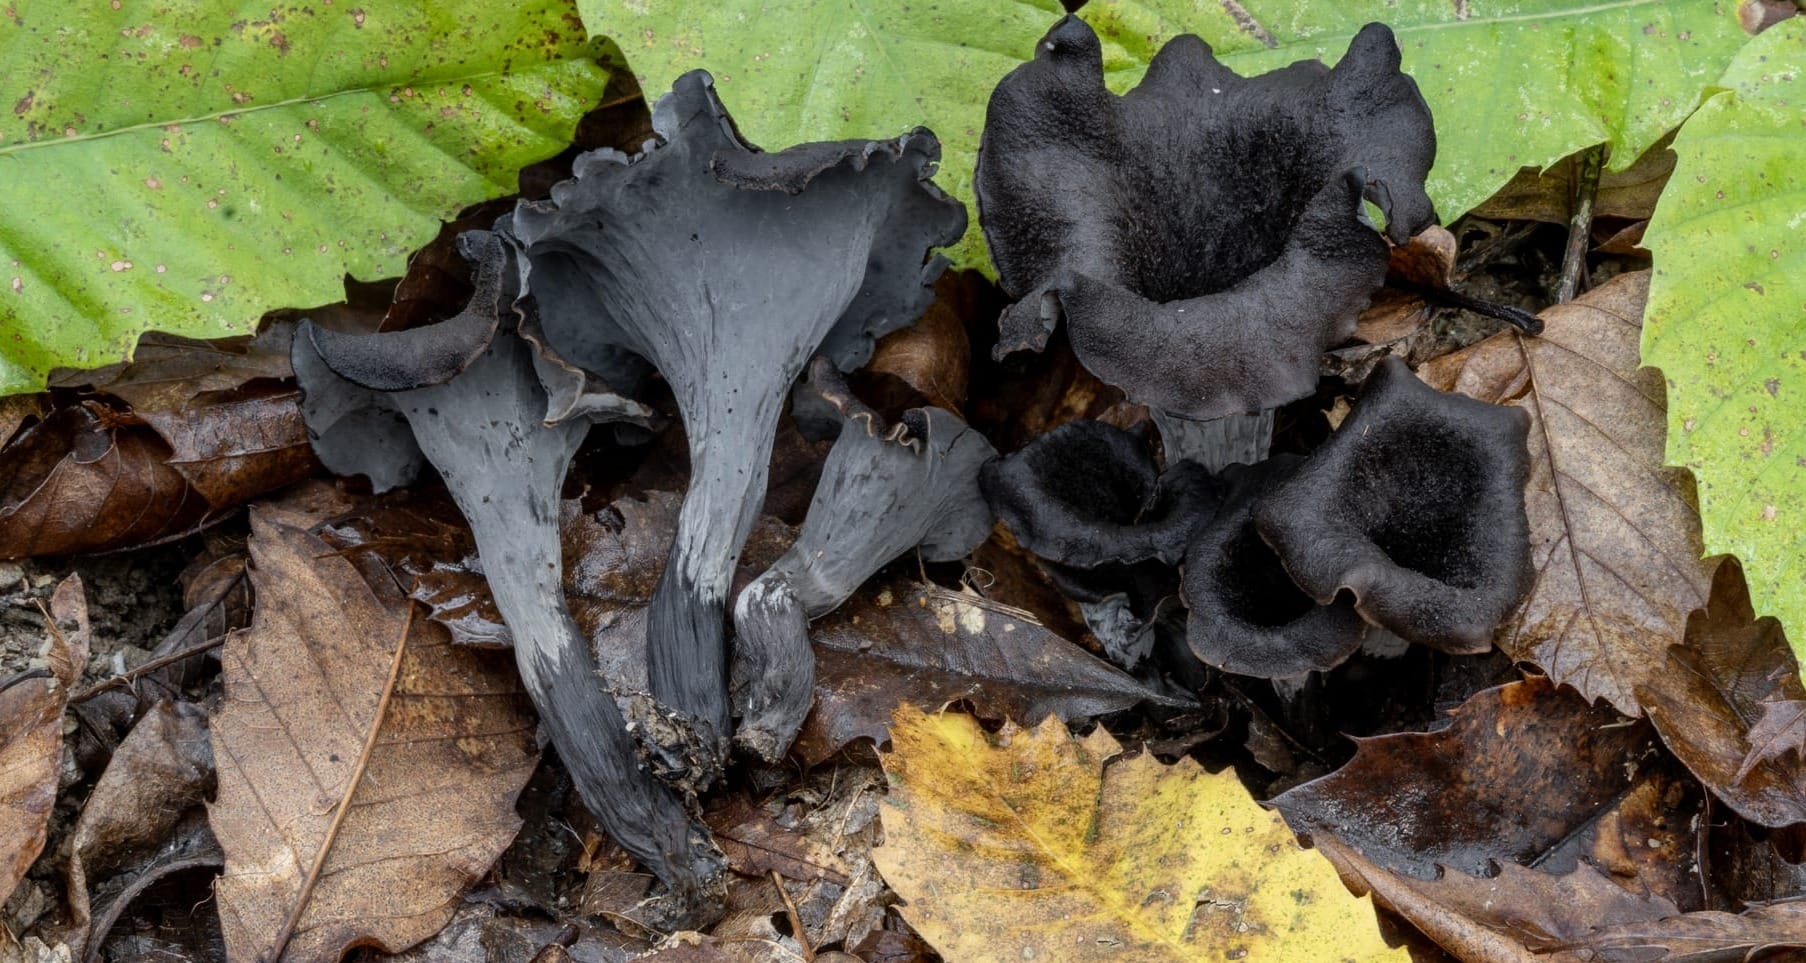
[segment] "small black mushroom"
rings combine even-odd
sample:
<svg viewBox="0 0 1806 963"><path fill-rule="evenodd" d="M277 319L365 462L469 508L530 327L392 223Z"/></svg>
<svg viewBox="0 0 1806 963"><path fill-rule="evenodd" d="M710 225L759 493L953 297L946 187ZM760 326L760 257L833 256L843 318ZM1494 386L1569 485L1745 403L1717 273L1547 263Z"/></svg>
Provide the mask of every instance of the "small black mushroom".
<svg viewBox="0 0 1806 963"><path fill-rule="evenodd" d="M1348 419L1302 468L1265 498L1255 511L1256 525L1299 587L1323 604L1349 592L1360 615L1410 641L1457 653L1484 652L1498 628L1530 589L1532 570L1524 494L1528 473L1527 412L1435 390L1417 379L1402 360L1388 357L1369 378Z"/></svg>
<svg viewBox="0 0 1806 963"><path fill-rule="evenodd" d="M673 390L688 439L692 472L670 556L648 612L649 683L654 697L671 712L678 745L654 736L647 746L690 785L706 785L726 751L729 722L724 618L733 567L763 501L776 422L788 390L813 355L825 351L843 368L864 360L874 335L913 322L932 296L930 285L945 263L926 254L963 233L965 211L931 184L939 143L920 128L895 140L810 144L767 154L741 140L704 71L681 76L652 112L656 138L635 156L600 150L577 158L574 179L556 185L548 202L521 202L509 226L524 250L526 289L537 303L546 341L560 356L593 373L620 366L623 350L652 363Z"/></svg>
<svg viewBox="0 0 1806 963"><path fill-rule="evenodd" d="M954 414L936 407L906 411L897 430L880 436L869 417L848 416L831 451L795 544L738 595L735 607L735 692L742 719L735 743L771 762L785 751L811 706L814 667L805 622L832 612L868 578L892 560L915 548L926 561L950 561L966 556L989 535L993 519L978 486L979 469L997 455L989 441Z"/></svg>
<svg viewBox="0 0 1806 963"><path fill-rule="evenodd" d="M591 426L581 417L546 425L548 395L538 378L534 348L516 333L515 270L506 248L487 231L462 236L462 250L479 264L477 291L464 313L438 325L375 336L340 336L304 321L294 340L292 361L305 396L304 413L320 460L336 472L368 474L378 491L407 483L425 460L434 464L471 527L497 607L508 627L524 685L582 797L609 834L665 882L672 898L656 910L666 923L693 922L716 908L723 863L705 828L690 819L681 801L640 767L636 745L612 696L604 690L593 653L568 611L563 593L558 495L572 456Z"/></svg>
<svg viewBox="0 0 1806 963"><path fill-rule="evenodd" d="M1178 36L1158 51L1139 86L1120 97L1105 89L1100 40L1082 20L1067 16L1043 38L1033 61L1008 74L990 98L975 184L984 231L1005 292L1019 300L1000 319L999 353L1040 347L1063 315L1075 353L1088 369L1135 401L1193 421L1260 411L1297 399L1314 389L1321 352L1345 338L1385 275L1389 247L1364 214L1363 197L1383 209L1389 237L1398 244L1436 220L1423 184L1436 150L1430 114L1413 81L1399 70L1400 54L1389 29L1377 23L1363 28L1334 69L1312 60L1244 79L1220 64L1197 36Z"/></svg>
<svg viewBox="0 0 1806 963"><path fill-rule="evenodd" d="M1155 560L1168 565L1178 564L1194 526L1206 516L1217 495L1217 484L1195 463L1179 462L1162 474L1146 444L1127 431L1096 421L1074 421L1041 435L1017 452L988 464L980 474L980 484L990 505L1023 547L1045 560L1070 568L1089 569Z"/></svg>
<svg viewBox="0 0 1806 963"><path fill-rule="evenodd" d="M1304 458L1279 454L1255 466L1233 465L1223 474L1231 489L1213 518L1198 530L1187 550L1182 592L1189 612L1185 638L1194 655L1208 665L1236 674L1284 680L1333 667L1349 658L1361 645L1366 625L1346 600L1321 604L1298 588L1253 524L1257 500L1297 471Z"/></svg>

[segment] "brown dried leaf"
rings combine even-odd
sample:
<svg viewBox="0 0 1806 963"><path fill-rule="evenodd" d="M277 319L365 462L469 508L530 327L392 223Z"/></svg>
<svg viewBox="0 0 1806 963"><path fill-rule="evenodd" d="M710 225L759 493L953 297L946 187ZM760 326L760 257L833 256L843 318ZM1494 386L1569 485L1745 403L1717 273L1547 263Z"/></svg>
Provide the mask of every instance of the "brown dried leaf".
<svg viewBox="0 0 1806 963"><path fill-rule="evenodd" d="M886 741L893 712L906 703L930 710L964 699L982 719L1042 719L1052 714L1069 723L1124 709L1145 700L1172 706L1185 703L1155 690L1043 627L1026 613L975 596L895 578L868 584L836 611L810 626L817 659L817 700L796 742L806 763L818 763L858 738Z"/></svg>
<svg viewBox="0 0 1806 963"><path fill-rule="evenodd" d="M280 321L265 324L256 336L201 341L157 332L146 333L139 341L131 360L100 368L60 372L50 383L57 388L83 387L121 399L135 409L180 410L200 395L236 389L255 379L276 380L292 378L289 356L294 324Z"/></svg>
<svg viewBox="0 0 1806 963"><path fill-rule="evenodd" d="M964 411L971 365L971 344L967 332L967 320L977 313L983 279L976 271L946 273L936 282L936 299L914 325L891 333L878 341L872 358L863 371L862 384L895 379L905 390L861 391L861 396L891 418L905 409L926 404L957 412Z"/></svg>
<svg viewBox="0 0 1806 963"><path fill-rule="evenodd" d="M263 493L307 477L317 469L299 409L299 393L291 387L259 385L187 398L180 407L117 410L95 399L53 411L0 449L0 558L94 552L149 545L188 533L216 514ZM163 393L185 394L177 387L164 387Z"/></svg>
<svg viewBox="0 0 1806 963"><path fill-rule="evenodd" d="M1806 898L1757 908L1740 915L1720 912L1696 912L1656 920L1625 923L1608 927L1566 946L1566 951L1547 957L1554 963L1637 963L1658 960L1668 963L1703 963L1742 960L1798 960L1806 950Z"/></svg>
<svg viewBox="0 0 1806 963"><path fill-rule="evenodd" d="M1445 868L1475 876L1488 875L1492 864L1540 860L1614 813L1629 791L1650 777L1643 764L1654 739L1646 725L1625 725L1609 708L1595 707L1543 680L1534 679L1482 691L1457 708L1449 726L1429 733L1403 733L1359 740L1354 758L1336 772L1287 791L1272 802L1300 833L1334 835L1382 867L1430 880ZM1623 850L1625 846L1595 844L1588 849Z"/></svg>
<svg viewBox="0 0 1806 963"><path fill-rule="evenodd" d="M1806 763L1806 703L1794 698L1764 702L1762 718L1751 726L1748 738L1752 748L1744 764L1745 768L1764 763L1788 764L1785 758L1790 753L1796 758L1792 764L1796 767Z"/></svg>
<svg viewBox="0 0 1806 963"><path fill-rule="evenodd" d="M1590 699L1604 698L1629 716L1642 714L1635 687L1657 681L1669 646L1683 640L1689 612L1706 604L1713 566L1701 559L1700 523L1690 478L1684 470L1664 467L1664 388L1660 371L1638 367L1640 323L1648 289L1649 272L1621 275L1574 301L1544 310L1545 331L1534 339L1509 331L1425 365L1418 374L1435 387L1525 409L1533 417L1529 437L1531 473L1525 492L1536 577L1526 601L1499 636L1498 645L1515 658L1537 663L1557 682L1573 686Z"/></svg>
<svg viewBox="0 0 1806 963"><path fill-rule="evenodd" d="M89 634L85 596L80 576L70 575L55 589L48 607L54 624L48 628L44 660L52 678L26 680L0 692L0 904L6 901L44 847L49 816L56 799L63 742L63 713L72 687L78 682L88 654Z"/></svg>
<svg viewBox="0 0 1806 963"><path fill-rule="evenodd" d="M849 881L845 864L832 850L801 832L785 828L768 814L745 799L737 797L726 806L707 815L706 821L733 870L747 876L762 877L774 872L790 879L806 882L826 879L844 887Z"/></svg>
<svg viewBox="0 0 1806 963"><path fill-rule="evenodd" d="M1806 717L1806 690L1778 621L1771 617L1756 619L1739 563L1727 558L1714 575L1709 606L1689 617L1685 644L1669 648L1665 669L1635 692L1669 749L1712 791L1745 818L1773 828L1806 821L1806 768L1781 756L1760 726L1773 716Z"/></svg>
<svg viewBox="0 0 1806 963"><path fill-rule="evenodd" d="M90 919L90 885L135 869L168 843L177 825L189 810L200 805L213 783L213 762L206 715L192 704L163 701L148 711L122 742L84 804L71 839L68 897L74 924L83 931L70 941L79 951L85 944L85 931Z"/></svg>
<svg viewBox="0 0 1806 963"><path fill-rule="evenodd" d="M1497 877L1478 878L1452 871L1435 880L1423 880L1382 869L1333 836L1320 834L1313 839L1317 849L1334 864L1344 880L1357 894L1372 893L1376 903L1398 914L1458 959L1488 963L1531 960L1535 953L1589 933L1601 923L1656 919L1680 913L1677 907L1657 896L1633 894L1584 862L1565 875L1554 875L1508 863L1501 866Z"/></svg>
<svg viewBox="0 0 1806 963"><path fill-rule="evenodd" d="M1529 220L1565 225L1569 222L1576 189L1575 180L1579 166L1578 155L1565 158L1544 171L1526 167L1490 198L1470 213L1491 220ZM1639 157L1628 169L1602 172L1594 204L1594 218L1647 219L1675 166L1676 156L1669 146L1670 138L1664 138Z"/></svg>
<svg viewBox="0 0 1806 963"><path fill-rule="evenodd" d="M443 630L425 620L409 621L406 602L379 596L350 562L313 535L253 513L250 549L257 605L252 628L233 634L223 652L227 704L212 726L220 789L209 816L228 859L215 891L232 958L251 959L268 952L292 912L299 916L284 960L337 960L349 946L361 944L397 951L432 935L452 916L459 893L487 870L521 825L512 803L535 766L533 727L512 668L485 653L452 648ZM314 869L319 878L305 906L296 906ZM401 654L394 650L404 626L410 626ZM333 833L341 800L349 805Z"/></svg>
<svg viewBox="0 0 1806 963"><path fill-rule="evenodd" d="M0 557L73 554L126 546L152 544L191 531L205 516L209 506L166 461L169 449L153 432L112 427L108 416L86 405L58 410L22 431L0 452Z"/></svg>

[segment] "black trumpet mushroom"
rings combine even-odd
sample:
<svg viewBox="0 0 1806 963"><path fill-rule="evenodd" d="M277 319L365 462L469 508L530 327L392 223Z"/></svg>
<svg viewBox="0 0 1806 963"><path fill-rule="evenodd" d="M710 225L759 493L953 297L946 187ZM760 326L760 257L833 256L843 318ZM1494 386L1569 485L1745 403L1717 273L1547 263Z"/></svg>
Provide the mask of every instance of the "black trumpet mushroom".
<svg viewBox="0 0 1806 963"><path fill-rule="evenodd" d="M1281 453L1253 466L1233 465L1223 473L1230 490L1214 516L1196 532L1187 549L1182 591L1189 611L1185 638L1194 655L1206 664L1235 674L1284 680L1335 667L1361 647L1366 625L1346 599L1320 604L1294 584L1280 560L1255 528L1254 515L1259 499L1295 473L1306 459Z"/></svg>
<svg viewBox="0 0 1806 963"><path fill-rule="evenodd" d="M1246 79L1232 72L1194 35L1175 37L1156 54L1140 84L1120 97L1105 89L1100 40L1084 21L1067 16L1042 39L1031 62L1009 73L990 97L975 183L982 225L1004 291L1017 301L1001 317L998 353L1039 349L1062 317L1078 359L1094 374L1157 412L1170 461L1190 457L1212 468L1264 458L1271 432L1270 409L1308 395L1316 384L1321 353L1352 335L1358 315L1385 278L1389 246L1364 213L1363 199L1374 201L1386 218L1386 237L1399 244L1436 220L1423 184L1436 152L1431 116L1414 82L1399 70L1400 54L1389 29L1376 23L1362 29L1335 68L1310 60ZM1245 418L1251 423L1194 430L1183 423Z"/></svg>
<svg viewBox="0 0 1806 963"><path fill-rule="evenodd" d="M1532 567L1524 493L1528 473L1527 412L1438 391L1417 379L1402 360L1385 359L1366 382L1350 416L1292 477L1277 485L1255 509L1255 525L1301 590L1325 605L1346 592L1364 619L1405 639L1453 653L1482 652L1531 587Z"/></svg>
<svg viewBox="0 0 1806 963"><path fill-rule="evenodd" d="M548 393L539 378L535 348L518 334L518 274L507 246L489 232L469 232L460 238L462 253L478 265L476 292L464 313L437 325L383 334L349 337L303 322L293 342L292 361L305 398L303 409L316 452L330 470L368 476L379 491L410 482L425 461L433 463L471 527L495 603L510 631L523 683L585 803L615 840L658 875L669 889L669 899L654 910L665 923L694 922L716 905L724 863L705 829L690 819L682 802L639 764L637 747L612 696L604 690L591 647L572 619L563 594L558 495L572 457L592 423L584 417L547 424Z"/></svg>
<svg viewBox="0 0 1806 963"><path fill-rule="evenodd" d="M557 354L592 372L620 363L623 351L651 363L673 390L688 439L692 473L667 565L649 608L647 639L650 692L677 724L647 738L661 766L693 785L707 785L725 755L730 721L724 619L732 572L765 495L770 447L787 391L813 355L826 350L843 366L861 362L874 334L913 322L932 296L930 285L945 263L927 253L961 236L965 210L930 183L940 149L932 134L921 128L894 140L807 144L768 154L740 138L705 71L682 75L653 109L654 138L635 156L600 150L577 158L574 178L554 186L549 201L520 203L508 227L525 253L525 290L536 301L544 335Z"/></svg>
<svg viewBox="0 0 1806 963"><path fill-rule="evenodd" d="M802 724L813 699L813 658L805 624L836 609L879 569L914 548L925 561L951 561L965 557L990 534L993 518L977 486L980 468L997 456L991 443L954 413L938 408L918 408L904 413L897 430L880 435L870 418L847 417L829 455L797 540L769 569L742 590L735 603L735 695L742 716L735 743L770 762L782 756Z"/></svg>
<svg viewBox="0 0 1806 963"><path fill-rule="evenodd" d="M1079 603L1089 625L1119 663L1131 666L1146 654L1148 639L1143 630L1160 598L1172 594L1174 568L1180 561L1194 529L1209 517L1222 488L1197 462L1176 461L1162 473L1147 444L1134 434L1101 422L1075 420L1040 436L1017 452L987 464L980 474L981 487L992 509L1024 548L1037 556L1056 586Z"/></svg>

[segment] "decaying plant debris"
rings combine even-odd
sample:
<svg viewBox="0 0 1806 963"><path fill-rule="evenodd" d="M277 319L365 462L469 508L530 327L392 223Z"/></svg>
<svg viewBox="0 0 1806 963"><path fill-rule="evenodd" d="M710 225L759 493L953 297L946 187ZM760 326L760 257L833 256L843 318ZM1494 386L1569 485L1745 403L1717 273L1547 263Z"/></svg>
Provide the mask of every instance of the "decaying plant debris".
<svg viewBox="0 0 1806 963"><path fill-rule="evenodd" d="M924 963L1013 958L1067 939L1072 960L1277 952L1356 919L1366 958L1621 959L1806 952L1806 695L1777 623L1755 617L1737 564L1702 561L1687 486L1661 469L1661 384L1635 366L1647 257L1610 243L1592 254L1602 284L1555 308L1563 228L1474 218L1441 229L1424 188L1436 132L1388 28L1366 25L1341 59L1238 77L1193 36L1170 41L1125 95L1104 87L1105 42L1070 15L994 91L977 169L978 216L1000 277L943 273L967 213L938 187L934 133L758 149L734 126L732 85L699 70L613 114L536 196L474 212L418 258L382 325L386 296L278 321L250 345L170 351L1 409L0 551L19 557L160 545L188 565L165 638L106 639L57 559L0 569L8 601L55 593L0 695L0 839L12 840L0 960L696 960ZM1310 884L1276 900L1239 861L1261 849ZM272 430L245 445L192 425L238 424L268 412ZM85 524L117 491L135 522Z"/></svg>

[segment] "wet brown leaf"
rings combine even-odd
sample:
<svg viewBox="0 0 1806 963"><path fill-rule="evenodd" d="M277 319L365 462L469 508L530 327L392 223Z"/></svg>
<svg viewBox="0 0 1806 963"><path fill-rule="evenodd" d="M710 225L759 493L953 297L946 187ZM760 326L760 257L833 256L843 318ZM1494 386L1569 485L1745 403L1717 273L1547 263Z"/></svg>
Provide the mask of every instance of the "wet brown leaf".
<svg viewBox="0 0 1806 963"><path fill-rule="evenodd" d="M869 404L893 418L907 408L927 404L958 413L964 411L971 366L971 343L967 333L967 322L978 313L983 279L975 271L945 273L936 283L936 299L914 325L891 333L878 342L872 358L862 373L861 384L877 390L860 391ZM894 378L895 387L883 383Z"/></svg>
<svg viewBox="0 0 1806 963"><path fill-rule="evenodd" d="M122 742L84 804L71 839L67 897L78 933L70 942L80 952L90 918L91 886L114 876L137 870L169 842L177 825L189 811L200 805L213 783L213 762L206 715L195 705L163 701L148 711Z"/></svg>
<svg viewBox="0 0 1806 963"><path fill-rule="evenodd" d="M1576 189L1575 180L1580 166L1577 156L1567 157L1541 172L1533 168L1523 168L1506 185L1470 213L1493 220L1529 220L1565 225L1569 222ZM1602 172L1594 205L1594 218L1648 219L1674 167L1676 156L1668 146L1670 138L1662 139L1625 170Z"/></svg>
<svg viewBox="0 0 1806 963"><path fill-rule="evenodd" d="M264 384L191 397L175 408L117 408L95 398L52 411L0 449L0 557L70 554L144 546L186 534L214 516L255 496L309 476L317 467L299 410L299 393L294 388ZM165 394L183 394L179 386L155 386Z"/></svg>
<svg viewBox="0 0 1806 963"><path fill-rule="evenodd" d="M1377 904L1399 914L1460 960L1493 962L1530 960L1534 954L1588 934L1604 923L1656 919L1680 913L1673 904L1655 895L1633 893L1583 862L1566 875L1553 875L1506 862L1495 877L1478 878L1452 871L1435 880L1423 880L1382 869L1333 836L1319 834L1313 841L1357 894L1371 892Z"/></svg>
<svg viewBox="0 0 1806 963"><path fill-rule="evenodd" d="M1488 875L1494 862L1531 864L1567 846L1569 863L1575 855L1622 851L1617 823L1600 832L1602 820L1616 817L1620 803L1656 770L1645 758L1654 741L1647 725L1626 725L1610 708L1590 706L1570 692L1535 679L1481 691L1456 710L1448 727L1426 733L1403 733L1359 740L1354 758L1338 771L1279 795L1273 802L1299 833L1335 836L1381 867L1432 880L1444 868L1474 876ZM1588 830L1594 831L1594 843L1576 852ZM1683 857L1673 846L1664 855L1669 862Z"/></svg>
<svg viewBox="0 0 1806 963"><path fill-rule="evenodd" d="M265 324L256 336L201 341L152 331L141 337L131 360L96 369L60 372L51 382L54 387L87 389L116 397L135 409L177 411L204 394L233 390L257 379L276 381L293 377L288 355L294 327L290 322L277 321Z"/></svg>
<svg viewBox="0 0 1806 963"><path fill-rule="evenodd" d="M1700 523L1690 479L1684 470L1664 467L1664 388L1660 371L1638 367L1640 323L1648 289L1647 271L1617 277L1574 301L1544 310L1545 332L1534 339L1508 331L1424 366L1419 373L1431 385L1529 411L1531 472L1525 491L1536 575L1528 597L1497 640L1508 655L1538 664L1558 683L1572 685L1590 699L1604 698L1629 716L1642 714L1635 687L1659 681L1669 646L1683 641L1689 612L1706 605L1712 566L1701 559Z"/></svg>
<svg viewBox="0 0 1806 963"><path fill-rule="evenodd" d="M905 703L929 710L964 699L982 719L1038 719L1053 715L1069 723L1124 709L1146 700L1168 705L1184 704L1182 700L1166 696L1046 629L1027 614L972 595L898 579L869 583L837 610L810 626L817 659L817 700L797 740L797 750L809 765L821 761L856 739L887 740L892 714Z"/></svg>
<svg viewBox="0 0 1806 963"><path fill-rule="evenodd" d="M1658 960L1667 963L1705 963L1709 961L1764 960L1797 960L1806 949L1806 900L1797 900L1754 909L1740 915L1718 912L1697 912L1655 920L1631 922L1605 927L1548 958L1557 963L1641 963Z"/></svg>
<svg viewBox="0 0 1806 963"><path fill-rule="evenodd" d="M806 882L827 879L843 887L848 883L847 867L832 850L801 832L783 827L767 813L743 798L736 798L726 806L709 814L706 820L732 869L744 875L762 877L774 872L790 879Z"/></svg>
<svg viewBox="0 0 1806 963"><path fill-rule="evenodd" d="M1744 761L1745 771L1751 766L1766 763L1788 765L1787 755L1791 754L1794 758L1790 765L1806 765L1806 704L1797 699L1790 698L1783 700L1773 700L1763 703L1763 717L1752 726L1748 737L1752 747L1749 757Z"/></svg>
<svg viewBox="0 0 1806 963"><path fill-rule="evenodd" d="M1650 683L1637 686L1636 693L1661 737L1678 758L1723 801L1747 819L1773 828L1806 821L1806 766L1778 751L1760 726L1772 716L1806 716L1806 692L1779 622L1771 617L1756 619L1739 563L1727 558L1714 575L1709 606L1689 617L1685 644L1668 649L1666 668Z"/></svg>
<svg viewBox="0 0 1806 963"><path fill-rule="evenodd" d="M49 816L56 799L63 742L63 711L87 659L89 642L86 602L81 579L73 574L57 586L48 606L54 625L48 628L43 660L52 677L25 680L0 692L0 904L5 902L44 847Z"/></svg>
<svg viewBox="0 0 1806 963"><path fill-rule="evenodd" d="M512 804L536 764L533 729L517 679L504 659L451 647L443 630L424 619L411 621L404 601L379 596L351 564L320 539L255 513L250 551L257 605L252 628L233 634L223 652L227 704L211 727L220 787L209 817L227 855L227 869L215 888L232 958L252 959L268 952L292 912L297 918L284 960L336 960L352 944L399 950L431 936L452 916L459 893L487 869L521 825ZM304 888L317 876L309 899Z"/></svg>

